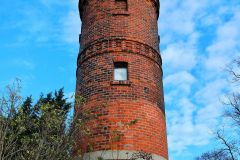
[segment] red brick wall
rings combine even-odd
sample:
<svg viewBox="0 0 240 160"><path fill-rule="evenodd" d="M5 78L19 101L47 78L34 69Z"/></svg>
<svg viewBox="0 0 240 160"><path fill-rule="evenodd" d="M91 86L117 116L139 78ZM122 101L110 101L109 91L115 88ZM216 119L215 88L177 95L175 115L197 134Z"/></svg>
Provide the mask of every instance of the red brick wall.
<svg viewBox="0 0 240 160"><path fill-rule="evenodd" d="M79 7L83 9L81 11L82 23L81 48L84 49L88 44L92 42L100 39L104 39L112 37L126 37L129 39L136 40L147 44L158 50L159 46L157 27L158 9L157 3L153 0L127 0L127 11L125 10L120 11L118 5L115 0L105 0L101 1L93 0L85 2L87 0L83 0L79 3L85 3Z"/></svg>
<svg viewBox="0 0 240 160"><path fill-rule="evenodd" d="M90 134L81 138L86 143L79 144L79 149L83 152L97 151L102 150L141 150L168 158L165 117L163 93L162 78L162 71L161 67L162 63L159 50L157 27L157 9L155 1L143 0L126 0L127 4L127 10L122 13L114 11L115 0L108 0L102 1L92 0L81 6L81 16L83 23L82 27L81 46L81 50L78 58L77 83L77 94L83 96L87 101L84 106L76 106L76 114L88 113L87 116L94 115L94 118L90 118L87 124ZM121 83L113 80L114 62L122 61L128 63L128 80ZM109 12L114 12L115 15L108 16ZM120 3L120 8L124 8L124 3ZM110 8L102 11L100 8Z"/></svg>

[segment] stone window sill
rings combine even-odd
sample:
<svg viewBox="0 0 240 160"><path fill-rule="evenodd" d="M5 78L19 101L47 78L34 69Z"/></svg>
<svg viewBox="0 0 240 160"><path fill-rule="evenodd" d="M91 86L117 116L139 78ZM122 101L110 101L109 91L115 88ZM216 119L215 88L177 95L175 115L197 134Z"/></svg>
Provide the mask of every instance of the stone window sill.
<svg viewBox="0 0 240 160"><path fill-rule="evenodd" d="M113 81L111 81L111 85L116 85L129 86L131 85L131 82L128 80L121 81L115 80Z"/></svg>
<svg viewBox="0 0 240 160"><path fill-rule="evenodd" d="M115 16L120 15L129 16L130 15L128 11L120 11L122 12L117 11L119 12L113 12L112 15Z"/></svg>

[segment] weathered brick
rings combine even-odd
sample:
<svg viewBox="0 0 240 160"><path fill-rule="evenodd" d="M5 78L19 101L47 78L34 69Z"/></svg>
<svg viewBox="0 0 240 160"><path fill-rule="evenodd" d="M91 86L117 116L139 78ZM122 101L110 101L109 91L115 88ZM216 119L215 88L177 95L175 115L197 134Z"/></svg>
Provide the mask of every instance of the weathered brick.
<svg viewBox="0 0 240 160"><path fill-rule="evenodd" d="M82 153L90 152L89 143L93 151L110 150L141 150L159 155L168 159L168 154L165 116L163 92L162 77L162 62L159 49L159 43L157 22L159 9L159 0L80 0L79 5L82 23L80 43L81 47L77 62L78 67L77 72L77 79L76 94L86 98L86 103L82 106L76 106L76 114L91 112L95 117L90 119L86 124L90 130L90 135L84 135L79 138L79 145L76 150L81 150ZM128 62L128 81L114 81L114 62ZM130 126L135 120L136 122Z"/></svg>

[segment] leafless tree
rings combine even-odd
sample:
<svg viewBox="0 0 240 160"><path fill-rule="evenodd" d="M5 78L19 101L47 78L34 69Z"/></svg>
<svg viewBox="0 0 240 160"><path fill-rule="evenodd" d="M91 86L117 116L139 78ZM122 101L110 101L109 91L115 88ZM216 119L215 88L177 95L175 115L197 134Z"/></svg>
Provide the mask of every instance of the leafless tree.
<svg viewBox="0 0 240 160"><path fill-rule="evenodd" d="M220 149L219 150L215 150L207 152L201 155L201 157L199 157L195 160L232 160L231 157L230 157L226 154L224 150Z"/></svg>
<svg viewBox="0 0 240 160"><path fill-rule="evenodd" d="M229 119L231 123L230 124L231 131L229 131L228 130L228 134L225 134L225 129L223 128L219 129L216 133L216 138L220 144L220 148L216 150L207 152L202 155L202 156L197 158L197 160L238 160L240 157L240 92L239 88L240 82L240 57L238 57L238 58L234 60L232 64L227 67L227 70L230 74L230 79L231 81L235 86L237 88L232 95L228 96L228 100L229 101L225 102L226 109L223 115Z"/></svg>
<svg viewBox="0 0 240 160"><path fill-rule="evenodd" d="M22 99L22 97L18 95L21 89L20 85L20 81L21 80L17 79L16 80L11 86L7 86L4 92L5 93L0 99L0 160L11 160L20 152L26 148L24 147L18 148L16 144L17 142L17 138L21 133L21 129L20 127L16 128L12 126L14 116L21 103Z"/></svg>

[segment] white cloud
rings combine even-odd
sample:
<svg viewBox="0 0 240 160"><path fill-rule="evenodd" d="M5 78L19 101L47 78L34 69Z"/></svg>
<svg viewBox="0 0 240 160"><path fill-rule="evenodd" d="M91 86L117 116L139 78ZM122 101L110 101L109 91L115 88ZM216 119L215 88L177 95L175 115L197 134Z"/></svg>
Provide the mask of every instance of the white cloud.
<svg viewBox="0 0 240 160"><path fill-rule="evenodd" d="M186 35L190 34L195 31L195 25L196 25L195 21L198 17L202 15L202 10L211 3L213 3L206 0L199 1L191 0L179 1L181 0L174 0L166 2L165 1L161 3L161 14L159 23L160 25L161 33L163 33L162 37L163 36L168 33L173 33L182 35Z"/></svg>
<svg viewBox="0 0 240 160"><path fill-rule="evenodd" d="M175 71L176 73L176 70L190 70L197 64L195 52L196 54L196 52L195 48L190 45L187 44L189 43L178 42L180 43L171 44L167 46L167 47L162 53L163 62L166 67L167 70L170 69Z"/></svg>
<svg viewBox="0 0 240 160"><path fill-rule="evenodd" d="M9 27L14 27L13 29L18 31L15 37L13 42L6 45L11 46L16 46L29 45L30 43L34 45L40 45L45 44L58 45L64 43L78 44L78 36L80 32L81 25L80 24L80 19L78 13L78 0L40 0L41 3L37 5L33 5L32 3L24 3L19 2L19 5L25 4L19 8L16 12L19 18L15 20L14 24ZM61 10L63 9L69 10L67 12ZM65 12L68 14L61 14Z"/></svg>
<svg viewBox="0 0 240 160"><path fill-rule="evenodd" d="M216 128L216 126L219 122L219 118L222 114L223 109L223 105L218 101L220 100L216 100L216 101L200 108L198 111L195 119L196 123L204 125L209 131L214 131ZM207 140L209 139L209 135L205 137L203 137Z"/></svg>
<svg viewBox="0 0 240 160"><path fill-rule="evenodd" d="M217 71L222 72L225 67L226 67L226 63L228 62L225 57L221 56L211 56L206 59L205 60L205 64L204 64L206 69L210 71Z"/></svg>
<svg viewBox="0 0 240 160"><path fill-rule="evenodd" d="M184 97L188 96L191 92L192 86L192 84L196 82L196 81L195 77L188 72L184 71L173 74L172 74L168 76L163 80L165 88L170 87L174 89L172 89L166 93L165 94L165 101L169 103L169 104L175 100L176 100L177 97Z"/></svg>
<svg viewBox="0 0 240 160"><path fill-rule="evenodd" d="M172 151L177 153L175 154L180 154L190 146L193 145L203 145L207 143L208 141L208 130L209 130L206 124L202 123L196 123L195 120L194 114L197 110L197 107L190 100L186 98L181 98L178 102L175 109L169 112L167 112L167 116L170 121L168 121L168 133L169 133L168 137L170 149Z"/></svg>
<svg viewBox="0 0 240 160"><path fill-rule="evenodd" d="M74 43L78 42L78 38L81 31L80 32L81 26L79 14L76 10L72 10L72 12L71 10L65 18L64 16L61 20L63 29L62 38L65 42L71 43L76 42Z"/></svg>
<svg viewBox="0 0 240 160"><path fill-rule="evenodd" d="M193 97L190 92L182 89L183 84L191 88L196 83L196 79L190 74L186 72L181 72L176 74L168 76L165 80L165 86L168 85L173 86L173 91L168 92L166 96L166 102L172 106L173 108L167 110L168 127L168 131L169 149L176 154L181 154L187 150L191 146L198 146L205 145L209 143L212 136L212 132L215 128L219 121L219 117L223 108L220 102L220 96L218 95L223 95L223 90L226 85L226 80L218 80L214 82L208 83L201 89ZM176 78L183 74L182 78ZM172 99L170 104L169 99ZM176 94L173 96L173 92Z"/></svg>
<svg viewBox="0 0 240 160"><path fill-rule="evenodd" d="M190 151L192 146L204 146L212 142L212 131L217 127L220 122L223 109L221 102L227 90L233 90L226 80L226 74L224 69L229 62L236 56L240 54L240 14L238 5L220 0L209 1L205 0L200 1L190 0L181 1L179 0L166 1L161 2L161 12L159 24L159 29L161 33L161 41L163 64L165 76L164 81L166 109L170 155L176 159L190 150L189 156L193 159L194 153Z"/></svg>
<svg viewBox="0 0 240 160"><path fill-rule="evenodd" d="M178 86L182 84L191 84L195 82L196 81L194 76L189 73L185 71L181 71L183 72L178 72L178 73L167 76L164 80L164 84L167 85L171 85Z"/></svg>
<svg viewBox="0 0 240 160"><path fill-rule="evenodd" d="M205 65L207 69L211 70L216 69L214 70L218 71L223 68L229 63L230 63L233 58L240 53L240 32L239 28L240 24L240 13L237 9L232 9L232 17L217 28L216 33L216 39L212 44L207 47L208 56L206 60L205 61Z"/></svg>
<svg viewBox="0 0 240 160"><path fill-rule="evenodd" d="M221 18L218 16L211 14L207 14L209 15L205 15L204 18L201 19L201 23L206 27L210 27L214 25L220 24L221 22Z"/></svg>

